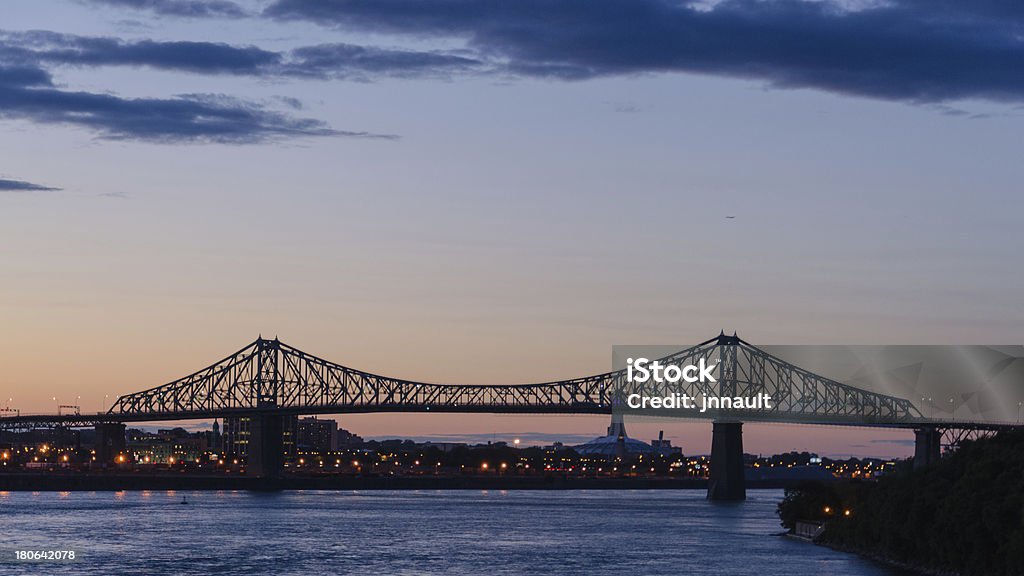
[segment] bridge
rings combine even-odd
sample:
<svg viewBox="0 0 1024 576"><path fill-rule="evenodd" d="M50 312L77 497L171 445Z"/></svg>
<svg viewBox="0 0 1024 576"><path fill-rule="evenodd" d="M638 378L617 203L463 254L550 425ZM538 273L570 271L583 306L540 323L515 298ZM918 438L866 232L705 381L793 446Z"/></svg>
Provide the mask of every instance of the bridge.
<svg viewBox="0 0 1024 576"><path fill-rule="evenodd" d="M309 354L277 340L261 338L216 363L170 383L119 397L108 411L96 414L34 415L0 417L0 430L23 430L48 427L96 427L98 461L111 460L124 443L125 423L248 416L252 421L248 473L273 479L283 468L282 428L285 416L300 415L381 412L580 414L644 414L626 408L624 398L633 393L652 396L673 393L735 397L768 393L773 400L772 408L743 414L742 421L890 427L913 429L916 435L915 466L925 466L939 459L943 434L963 435L996 430L1008 425L925 418L909 400L859 389L818 375L773 356L737 337L723 334L661 359L663 364L692 363L701 358L718 363L721 371L715 383L639 384L630 382L624 370L553 382L509 385L461 385L426 383L382 376L346 367ZM745 498L741 420L733 413L711 411L697 416L713 420L713 433L709 499L734 500Z"/></svg>

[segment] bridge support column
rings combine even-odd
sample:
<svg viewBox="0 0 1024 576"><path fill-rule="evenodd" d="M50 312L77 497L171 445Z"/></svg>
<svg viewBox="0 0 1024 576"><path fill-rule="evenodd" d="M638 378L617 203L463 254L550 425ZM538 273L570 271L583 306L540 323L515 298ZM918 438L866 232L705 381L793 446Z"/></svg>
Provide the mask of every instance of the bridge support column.
<svg viewBox="0 0 1024 576"><path fill-rule="evenodd" d="M126 436L125 438L126 425L122 423L100 423L95 425L95 454L96 462L104 466L114 463L116 458L123 453L126 447Z"/></svg>
<svg viewBox="0 0 1024 576"><path fill-rule="evenodd" d="M250 438L248 448L248 461L246 469L247 475L261 478L274 479L280 478L283 471L283 417L279 415L263 414L259 414L251 416L250 427Z"/></svg>
<svg viewBox="0 0 1024 576"><path fill-rule="evenodd" d="M913 465L914 469L919 469L935 463L940 459L941 451L941 432L934 427L922 427L915 430L915 451Z"/></svg>
<svg viewBox="0 0 1024 576"><path fill-rule="evenodd" d="M707 496L708 500L719 501L740 501L745 500L745 476L743 457L742 434L742 422L722 422L714 421L713 426L713 431L710 473Z"/></svg>

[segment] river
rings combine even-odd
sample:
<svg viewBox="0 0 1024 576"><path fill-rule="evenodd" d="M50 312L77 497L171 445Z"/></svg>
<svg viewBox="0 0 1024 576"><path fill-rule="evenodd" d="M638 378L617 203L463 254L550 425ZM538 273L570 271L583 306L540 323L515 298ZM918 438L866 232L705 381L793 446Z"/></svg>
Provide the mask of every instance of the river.
<svg viewBox="0 0 1024 576"><path fill-rule="evenodd" d="M781 536L775 508L783 493L779 490L750 490L747 501L739 504L711 504L698 490L460 491L290 491L273 493L140 491L120 492L0 492L0 520L2 527L0 574L117 574L304 574L429 574L748 575L891 575L897 572L858 557ZM15 550L74 550L75 561L38 563L14 560Z"/></svg>

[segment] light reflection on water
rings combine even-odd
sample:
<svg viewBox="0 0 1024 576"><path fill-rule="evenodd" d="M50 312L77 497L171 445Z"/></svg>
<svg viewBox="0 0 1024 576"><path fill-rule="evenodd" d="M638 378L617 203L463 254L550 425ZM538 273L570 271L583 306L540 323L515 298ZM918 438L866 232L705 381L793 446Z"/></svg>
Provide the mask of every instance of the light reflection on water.
<svg viewBox="0 0 1024 576"><path fill-rule="evenodd" d="M884 575L895 573L857 557L783 537L774 509L783 492L776 490L751 490L744 504L708 504L702 491L491 491L297 491L276 493L155 491L46 493L0 492L0 517L4 556L15 550L75 550L82 559L72 564L27 564L0 558L0 574L309 574L332 573L383 574L664 574L789 576L793 574Z"/></svg>

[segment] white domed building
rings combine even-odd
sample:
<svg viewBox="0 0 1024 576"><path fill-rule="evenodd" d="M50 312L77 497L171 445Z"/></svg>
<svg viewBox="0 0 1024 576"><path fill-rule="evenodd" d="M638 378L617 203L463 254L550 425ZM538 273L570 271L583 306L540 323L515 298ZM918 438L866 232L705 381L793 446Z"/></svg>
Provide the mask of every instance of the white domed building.
<svg viewBox="0 0 1024 576"><path fill-rule="evenodd" d="M576 452L583 455L602 457L609 459L640 455L655 455L659 453L658 449L651 445L628 437L621 416L613 415L612 422L608 428L608 432L606 436L599 437L575 447Z"/></svg>

